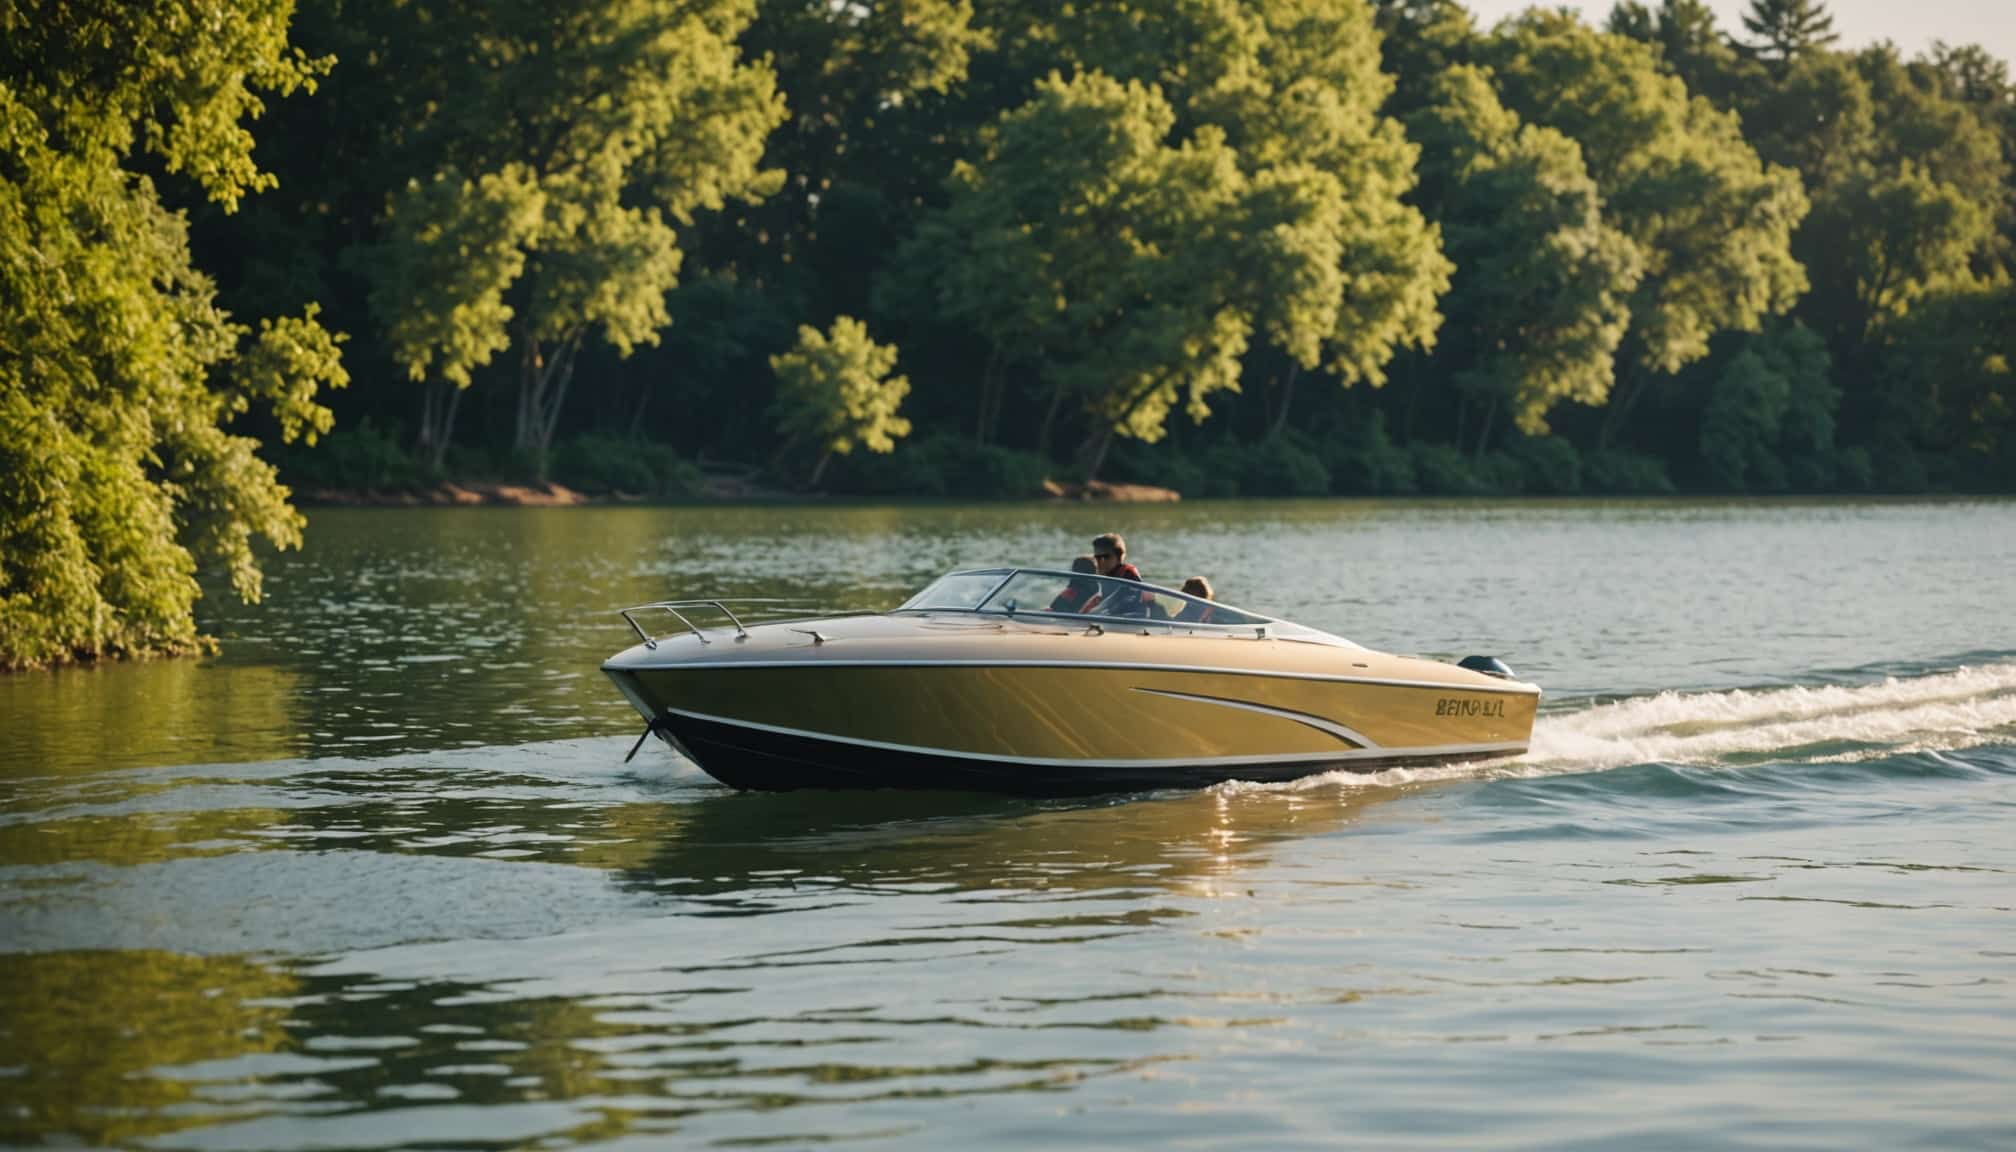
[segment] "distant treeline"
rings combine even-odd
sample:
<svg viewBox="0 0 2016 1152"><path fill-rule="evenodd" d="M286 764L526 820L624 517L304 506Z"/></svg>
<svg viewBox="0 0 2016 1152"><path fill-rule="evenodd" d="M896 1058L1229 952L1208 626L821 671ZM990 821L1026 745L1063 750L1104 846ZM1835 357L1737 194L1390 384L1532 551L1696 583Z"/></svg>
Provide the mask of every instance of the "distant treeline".
<svg viewBox="0 0 2016 1152"><path fill-rule="evenodd" d="M0 542L0 664L187 644L197 562L224 562L241 594L258 594L251 538L296 543L300 526L272 465L298 484L394 488L445 476L550 476L593 488L677 496L705 465L734 466L788 486L891 495L1025 496L1046 476L1163 482L1193 495L1518 492L2015 491L2016 93L2004 62L1975 46L1842 51L1818 0L1754 0L1739 27L1722 29L1701 0L1618 4L1601 28L1540 8L1486 31L1454 0L861 0L326 0L294 13L288 0L154 2L0 1Z"/></svg>
<svg viewBox="0 0 2016 1152"><path fill-rule="evenodd" d="M333 449L287 457L303 478L351 486L423 480L428 472L557 473L575 482L651 492L691 482L678 458L740 463L792 483L888 494L1024 495L1048 473L1167 483L1194 495L1589 490L1841 491L2016 488L2010 428L2016 94L2004 64L1977 47L1942 48L1909 63L1888 45L1837 52L1825 8L1808 0L1758 0L1741 27L1723 30L1699 0L1619 5L1601 29L1540 9L1487 32L1449 0L1172 0L1151 5L1013 0L597 2L563 6L344 0L301 11L294 41L336 61L315 92L279 103L259 126L259 159L280 187L199 223L195 250L235 312L322 305L325 323L351 334ZM611 441L639 439L673 450L628 453Z"/></svg>

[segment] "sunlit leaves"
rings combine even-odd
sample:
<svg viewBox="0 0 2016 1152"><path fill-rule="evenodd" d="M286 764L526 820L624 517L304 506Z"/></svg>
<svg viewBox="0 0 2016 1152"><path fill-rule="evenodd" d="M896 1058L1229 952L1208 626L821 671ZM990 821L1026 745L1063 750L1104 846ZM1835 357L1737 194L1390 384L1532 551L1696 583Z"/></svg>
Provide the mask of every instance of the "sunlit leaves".
<svg viewBox="0 0 2016 1152"><path fill-rule="evenodd" d="M508 324L514 313L504 295L523 272L528 249L537 242L546 199L528 172L513 164L473 180L448 170L409 183L393 203L385 242L360 254L372 274L371 304L385 326L389 347L414 380L424 380L431 371L463 387L471 383L471 372L508 346Z"/></svg>
<svg viewBox="0 0 2016 1152"><path fill-rule="evenodd" d="M1786 312L1808 285L1804 271L1790 253L1790 237L1809 207L1794 172L1764 165L1743 138L1736 118L1687 93L1682 81L1659 71L1651 48L1627 38L1595 31L1559 14L1531 12L1504 30L1491 49L1505 103L1527 120L1555 129L1577 142L1606 203L1606 220L1639 247L1645 272L1631 301L1631 335L1640 364L1666 374L1707 354L1709 338L1721 330L1756 330L1765 317Z"/></svg>
<svg viewBox="0 0 2016 1152"><path fill-rule="evenodd" d="M1629 319L1627 300L1640 275L1640 250L1601 219L1599 195L1574 142L1549 128L1519 124L1517 116L1498 103L1485 71L1461 65L1446 72L1435 87L1436 101L1409 118L1410 132L1424 147L1422 198L1443 225L1446 251L1456 264L1454 287L1442 306L1447 316L1437 358L1466 390L1504 397L1518 429L1535 436L1547 430L1546 414L1564 400L1595 406L1608 399L1615 355Z"/></svg>
<svg viewBox="0 0 2016 1152"><path fill-rule="evenodd" d="M777 190L783 173L761 167L765 139L785 115L768 66L744 59L736 42L755 12L752 0L606 0L574 6L493 5L472 0L430 7L443 30L418 44L387 43L388 58L420 57L389 83L414 85L405 105L418 111L413 140L438 158L389 205L383 241L364 252L376 312L402 365L418 380L431 374L467 387L473 371L510 346L521 351L518 447L541 462L558 418L575 352L591 332L625 356L670 322L664 297L676 285L683 258L675 225L736 198L757 199Z"/></svg>
<svg viewBox="0 0 2016 1152"><path fill-rule="evenodd" d="M135 147L151 151L166 171L187 173L226 207L269 182L253 167L246 120L262 108L257 90L285 93L319 68L285 46L291 4L255 2L223 7L177 3L0 5L0 298L0 486L0 666L192 647L198 561L220 565L237 594L255 600L261 591L254 539L284 547L299 544L301 521L252 438L224 431L231 418L255 406L270 413L286 438L325 430L330 414L314 400L319 387L344 383L336 338L321 328L314 313L262 323L256 336L214 306L211 283L191 266L185 220L163 208L149 179L126 168Z"/></svg>
<svg viewBox="0 0 2016 1152"><path fill-rule="evenodd" d="M848 455L857 444L877 453L892 452L896 440L910 433L910 422L898 414L910 387L906 377L892 374L899 355L894 347L873 342L864 323L845 315L836 320L827 334L809 326L800 327L796 344L790 351L771 357L770 364L778 379L778 394L771 413L787 445L810 442L822 453L812 477L815 484L829 454Z"/></svg>

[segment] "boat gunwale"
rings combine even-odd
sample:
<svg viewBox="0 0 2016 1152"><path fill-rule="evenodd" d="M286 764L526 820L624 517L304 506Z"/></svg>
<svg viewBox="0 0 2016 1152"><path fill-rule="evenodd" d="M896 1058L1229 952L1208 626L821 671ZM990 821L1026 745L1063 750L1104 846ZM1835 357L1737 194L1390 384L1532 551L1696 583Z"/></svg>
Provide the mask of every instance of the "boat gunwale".
<svg viewBox="0 0 2016 1152"><path fill-rule="evenodd" d="M964 658L940 659L906 658L813 658L792 660L695 660L622 664L615 657L600 665L604 673L666 672L738 669L785 669L945 667L962 668L1023 667L1254 676L1282 679L1364 684L1399 688L1539 696L1544 694L1540 686L1524 681L1508 681L1480 684L1285 670L1103 660L1033 659L1029 660ZM1471 671L1452 664L1446 666L1461 671Z"/></svg>

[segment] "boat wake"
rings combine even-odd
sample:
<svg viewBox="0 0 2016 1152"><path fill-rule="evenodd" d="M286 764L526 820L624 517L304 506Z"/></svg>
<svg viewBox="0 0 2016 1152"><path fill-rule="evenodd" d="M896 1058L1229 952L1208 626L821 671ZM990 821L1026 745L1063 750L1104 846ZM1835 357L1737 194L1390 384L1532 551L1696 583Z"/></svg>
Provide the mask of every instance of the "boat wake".
<svg viewBox="0 0 2016 1152"><path fill-rule="evenodd" d="M1331 772L1280 785L1224 785L1231 791L1382 786L1461 779L1510 779L1593 772L1646 763L1730 768L1786 759L1809 763L1851 763L1911 753L1953 753L1992 744L2016 744L2016 663L1994 663L1881 682L1691 693L1669 692L1598 704L1579 710L1542 714L1535 723L1529 753L1510 761L1395 770L1369 775Z"/></svg>

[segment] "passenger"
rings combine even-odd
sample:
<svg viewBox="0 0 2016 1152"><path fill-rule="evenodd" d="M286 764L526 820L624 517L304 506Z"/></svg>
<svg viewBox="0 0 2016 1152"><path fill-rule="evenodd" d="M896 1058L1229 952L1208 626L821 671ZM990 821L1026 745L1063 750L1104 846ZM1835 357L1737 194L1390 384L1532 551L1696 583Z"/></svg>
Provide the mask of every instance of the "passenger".
<svg viewBox="0 0 2016 1152"><path fill-rule="evenodd" d="M1087 611L1099 600L1098 581L1090 577L1098 571L1095 559L1090 555L1080 555L1071 562L1070 570L1074 573L1084 574L1069 581L1066 587L1054 598L1049 607L1050 612L1078 613Z"/></svg>
<svg viewBox="0 0 2016 1152"><path fill-rule="evenodd" d="M1213 611L1209 605L1188 601L1175 619L1181 622L1206 623L1210 621ZM1206 601L1215 599L1214 591L1207 579L1201 576L1194 576L1185 580L1181 587L1181 591L1190 596Z"/></svg>

